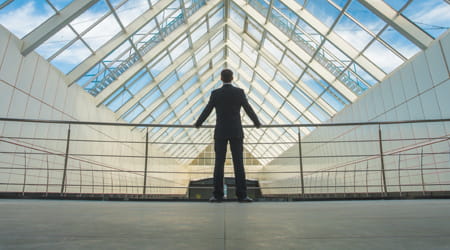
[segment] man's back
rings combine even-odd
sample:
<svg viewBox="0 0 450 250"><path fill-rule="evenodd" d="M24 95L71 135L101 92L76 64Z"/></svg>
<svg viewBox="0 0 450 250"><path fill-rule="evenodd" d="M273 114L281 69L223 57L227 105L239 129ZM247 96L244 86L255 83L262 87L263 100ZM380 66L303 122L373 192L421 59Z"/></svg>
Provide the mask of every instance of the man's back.
<svg viewBox="0 0 450 250"><path fill-rule="evenodd" d="M239 88L235 87L230 84L224 84L224 86L213 91L208 104L204 111L200 116L197 123L202 123L209 115L213 108L216 108L216 115L215 138L241 138L244 136L242 127L240 111L242 106L246 112L255 124L259 124L258 118L253 110L248 103L247 99L243 90Z"/></svg>

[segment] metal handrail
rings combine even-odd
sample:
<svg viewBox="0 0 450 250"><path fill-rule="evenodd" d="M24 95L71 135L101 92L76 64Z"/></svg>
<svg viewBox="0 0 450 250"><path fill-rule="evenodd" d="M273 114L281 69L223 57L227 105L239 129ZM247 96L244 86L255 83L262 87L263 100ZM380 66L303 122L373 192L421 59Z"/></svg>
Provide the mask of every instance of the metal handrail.
<svg viewBox="0 0 450 250"><path fill-rule="evenodd" d="M134 123L112 122L104 122L82 121L60 120L34 119L17 118L7 117L0 117L0 121L11 122L43 123L59 124L82 125L116 126L139 127L150 127L173 128L193 128L194 125L160 124L152 124ZM408 124L423 123L450 122L450 117L445 119L424 119L412 120L390 121L382 121L360 122L352 122L330 123L321 123L299 124L280 124L262 125L261 128L291 128L314 127L325 127L348 126L378 125ZM202 125L201 128L214 128L214 125ZM254 125L243 125L244 128L254 128Z"/></svg>

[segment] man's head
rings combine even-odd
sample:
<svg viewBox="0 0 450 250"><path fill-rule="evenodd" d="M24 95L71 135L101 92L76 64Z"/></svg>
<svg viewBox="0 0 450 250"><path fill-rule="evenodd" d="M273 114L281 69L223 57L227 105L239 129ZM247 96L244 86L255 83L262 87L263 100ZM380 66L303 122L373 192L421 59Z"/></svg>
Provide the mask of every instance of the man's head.
<svg viewBox="0 0 450 250"><path fill-rule="evenodd" d="M231 83L231 82L233 79L233 73L232 71L228 69L224 69L221 73L221 80L225 83Z"/></svg>

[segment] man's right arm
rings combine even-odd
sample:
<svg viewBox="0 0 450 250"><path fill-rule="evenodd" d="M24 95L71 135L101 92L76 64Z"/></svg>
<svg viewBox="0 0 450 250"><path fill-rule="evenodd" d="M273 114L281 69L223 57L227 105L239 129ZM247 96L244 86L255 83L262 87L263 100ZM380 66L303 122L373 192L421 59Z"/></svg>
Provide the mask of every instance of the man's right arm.
<svg viewBox="0 0 450 250"><path fill-rule="evenodd" d="M199 128L202 124L205 121L212 111L214 107L214 104L212 94L211 95L209 101L207 105L199 117L194 126L197 128Z"/></svg>

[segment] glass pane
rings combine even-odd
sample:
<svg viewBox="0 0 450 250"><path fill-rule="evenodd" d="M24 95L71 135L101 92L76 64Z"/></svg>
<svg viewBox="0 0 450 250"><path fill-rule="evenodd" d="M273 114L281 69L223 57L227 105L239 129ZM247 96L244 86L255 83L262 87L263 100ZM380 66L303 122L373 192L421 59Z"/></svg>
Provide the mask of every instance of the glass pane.
<svg viewBox="0 0 450 250"><path fill-rule="evenodd" d="M374 41L367 49L364 53L365 56L371 60L376 64L384 71L387 73L389 73L395 69L397 67L403 63L403 60L401 59L378 41Z"/></svg>

